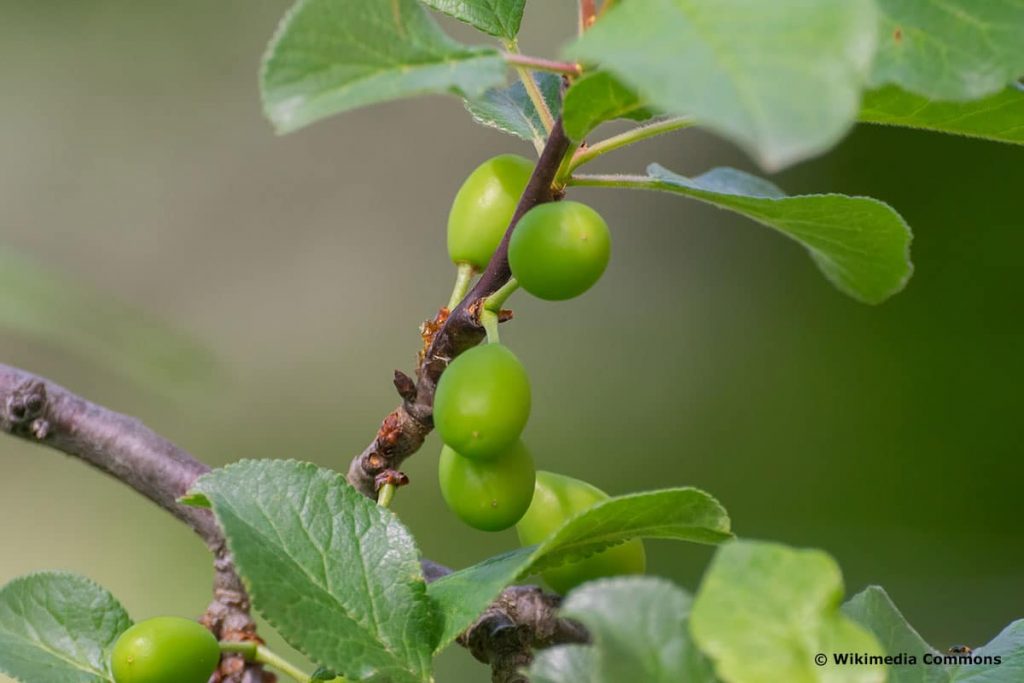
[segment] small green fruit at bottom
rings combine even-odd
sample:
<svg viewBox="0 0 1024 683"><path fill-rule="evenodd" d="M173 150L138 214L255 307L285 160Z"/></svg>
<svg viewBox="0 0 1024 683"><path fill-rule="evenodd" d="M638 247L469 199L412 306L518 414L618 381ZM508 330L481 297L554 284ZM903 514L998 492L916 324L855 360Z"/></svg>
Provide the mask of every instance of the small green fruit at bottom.
<svg viewBox="0 0 1024 683"><path fill-rule="evenodd" d="M478 270L483 270L486 266L508 228L517 205L533 171L533 163L521 156L506 154L489 159L474 170L466 179L456 195L448 218L447 241L449 256L454 263L468 263Z"/></svg>
<svg viewBox="0 0 1024 683"><path fill-rule="evenodd" d="M207 683L219 663L221 654L217 640L209 631L195 621L174 617L158 617L138 623L126 630L118 639L113 648L111 659L111 669L116 683Z"/></svg>
<svg viewBox="0 0 1024 683"><path fill-rule="evenodd" d="M517 525L517 532L522 545L531 545L543 542L569 519L609 497L606 493L588 483L573 478L544 471L536 473L535 489L530 507ZM564 594L586 581L613 576L644 573L646 562L644 547L639 538L613 547L582 560L544 571L542 575L545 581L559 593Z"/></svg>
<svg viewBox="0 0 1024 683"><path fill-rule="evenodd" d="M611 241L608 226L598 213L584 204L569 201L542 204L533 208L521 218L511 236L508 254L511 271L521 286L536 297L547 300L564 300L578 296L586 291L599 280L609 262Z"/></svg>
<svg viewBox="0 0 1024 683"><path fill-rule="evenodd" d="M449 509L468 525L481 531L502 531L517 523L529 507L534 491L535 468L532 456L522 441L517 441L513 446L491 460L474 460L463 457L447 445L442 450L439 465L439 481L442 495Z"/></svg>
<svg viewBox="0 0 1024 683"><path fill-rule="evenodd" d="M517 441L525 426L530 413L531 395L528 375L518 359L507 347L498 344L486 344L468 350L457 357L442 374L435 393L433 408L435 426L444 443L450 446L466 458L485 459L495 457L509 448Z"/></svg>

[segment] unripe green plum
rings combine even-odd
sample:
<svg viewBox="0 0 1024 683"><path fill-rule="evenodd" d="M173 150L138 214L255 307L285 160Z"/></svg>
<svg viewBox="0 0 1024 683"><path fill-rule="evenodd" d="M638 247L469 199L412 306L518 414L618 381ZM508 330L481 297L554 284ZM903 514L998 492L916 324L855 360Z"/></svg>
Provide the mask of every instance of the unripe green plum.
<svg viewBox="0 0 1024 683"><path fill-rule="evenodd" d="M174 617L158 617L141 622L129 628L118 639L111 654L111 669L116 683L206 683L220 662L220 650L217 640L209 631L195 621Z"/></svg>
<svg viewBox="0 0 1024 683"><path fill-rule="evenodd" d="M530 505L534 490L535 469L533 459L521 440L491 460L475 460L463 457L447 445L443 447L439 463L439 478L442 495L449 509L471 527L485 531L499 531L509 528L519 521Z"/></svg>
<svg viewBox="0 0 1024 683"><path fill-rule="evenodd" d="M586 291L600 279L609 261L611 241L608 226L599 214L588 206L577 202L562 201L542 204L531 209L520 220L510 238L508 257L513 275L524 289L539 298L547 300L564 300L578 296Z"/></svg>
<svg viewBox="0 0 1024 683"><path fill-rule="evenodd" d="M468 350L457 357L442 374L435 393L433 408L435 426L443 441L466 458L485 459L496 456L511 447L522 433L529 416L531 401L530 385L526 372L519 360L509 349L499 344L485 344Z"/></svg>
<svg viewBox="0 0 1024 683"><path fill-rule="evenodd" d="M533 163L520 156L507 154L494 157L477 167L466 179L456 195L449 216L447 234L447 242L450 259L456 263L470 263L477 271L485 268L507 229L517 205L533 171Z"/></svg>
<svg viewBox="0 0 1024 683"><path fill-rule="evenodd" d="M573 478L544 471L536 473L535 489L530 508L517 524L517 532L521 543L525 546L542 542L572 517L608 498L607 494L588 483ZM631 574L641 574L645 572L646 560L644 546L638 538L608 549L577 562L547 570L542 573L544 580L559 593L564 594L584 582L600 578Z"/></svg>

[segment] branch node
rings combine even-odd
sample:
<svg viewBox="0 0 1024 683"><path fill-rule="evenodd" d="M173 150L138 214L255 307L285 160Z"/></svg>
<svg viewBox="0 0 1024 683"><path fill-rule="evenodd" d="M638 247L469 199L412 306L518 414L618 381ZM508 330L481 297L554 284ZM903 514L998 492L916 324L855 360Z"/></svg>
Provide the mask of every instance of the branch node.
<svg viewBox="0 0 1024 683"><path fill-rule="evenodd" d="M415 401L417 395L417 391L415 381L401 370L395 369L393 382L396 389L400 396L406 401Z"/></svg>
<svg viewBox="0 0 1024 683"><path fill-rule="evenodd" d="M447 307L441 307L433 319L425 321L421 324L419 329L422 342L421 350L418 355L418 366L422 366L424 360L428 358L430 349L434 344L435 339L437 335L444 327L451 313Z"/></svg>
<svg viewBox="0 0 1024 683"><path fill-rule="evenodd" d="M409 478L405 473L392 469L387 469L375 476L374 482L375 490L379 491L381 487L387 484L397 487L405 486L409 484Z"/></svg>
<svg viewBox="0 0 1024 683"><path fill-rule="evenodd" d="M47 396L45 383L36 379L29 379L15 386L5 401L3 413L0 417L0 424L6 431L10 431L19 435L32 435L39 439L45 438L49 428L42 416L47 406ZM38 431L35 425L36 421L41 421ZM44 436L37 436L40 432Z"/></svg>
<svg viewBox="0 0 1024 683"><path fill-rule="evenodd" d="M380 454L376 452L371 452L363 460L363 469L366 473L375 477L378 473L386 467L386 459Z"/></svg>

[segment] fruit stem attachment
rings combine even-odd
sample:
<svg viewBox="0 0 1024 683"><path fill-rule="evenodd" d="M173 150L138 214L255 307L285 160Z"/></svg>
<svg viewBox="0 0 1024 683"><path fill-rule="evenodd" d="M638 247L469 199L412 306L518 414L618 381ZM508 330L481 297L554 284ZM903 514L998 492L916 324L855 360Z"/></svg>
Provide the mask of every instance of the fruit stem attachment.
<svg viewBox="0 0 1024 683"><path fill-rule="evenodd" d="M225 652L237 652L243 654L247 661L258 663L275 669L287 675L298 683L314 683L313 677L265 646L254 643L229 643L221 642L221 649ZM342 677L333 678L333 683L346 683L346 679ZM250 648L246 646L255 646Z"/></svg>
<svg viewBox="0 0 1024 683"><path fill-rule="evenodd" d="M607 153L650 138L669 132L686 128L694 125L696 121L691 117L684 116L665 119L634 128L619 134L600 141L588 147L582 147L575 153L567 164L562 164L555 181L556 185L566 185L566 179L579 167Z"/></svg>
<svg viewBox="0 0 1024 683"><path fill-rule="evenodd" d="M230 653L241 654L246 661L254 661L257 655L259 644L252 641L234 641L228 642L222 640L219 644L220 648L223 653Z"/></svg>
<svg viewBox="0 0 1024 683"><path fill-rule="evenodd" d="M498 313L481 308L480 313L480 321L485 330L487 339L487 343L492 344L500 343L500 338L498 328Z"/></svg>
<svg viewBox="0 0 1024 683"><path fill-rule="evenodd" d="M395 484L390 483L386 483L381 486L378 492L377 502L379 506L386 508L390 506L397 488Z"/></svg>
<svg viewBox="0 0 1024 683"><path fill-rule="evenodd" d="M476 271L473 265L469 263L464 262L457 265L457 274L452 293L449 300L447 307L449 311L453 310L464 297L468 291Z"/></svg>
<svg viewBox="0 0 1024 683"><path fill-rule="evenodd" d="M488 343L499 343L499 334L498 327L501 308L504 303L519 286L518 282L514 277L510 277L508 281L492 294L484 299L480 307L479 315L480 321L485 330Z"/></svg>
<svg viewBox="0 0 1024 683"><path fill-rule="evenodd" d="M519 288L519 284L515 277L510 277L508 281L483 301L483 309L496 314L500 312L502 306L511 295Z"/></svg>

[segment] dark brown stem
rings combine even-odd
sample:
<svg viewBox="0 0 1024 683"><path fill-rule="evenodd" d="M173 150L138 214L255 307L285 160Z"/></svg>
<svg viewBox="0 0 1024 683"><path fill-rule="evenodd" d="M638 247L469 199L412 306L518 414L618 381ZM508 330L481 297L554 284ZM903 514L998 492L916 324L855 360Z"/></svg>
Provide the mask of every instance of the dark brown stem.
<svg viewBox="0 0 1024 683"><path fill-rule="evenodd" d="M78 458L123 482L168 511L195 531L214 554L214 597L202 621L222 640L256 640L255 625L250 615L248 596L232 564L223 536L210 511L181 505L177 501L208 468L185 451L153 432L136 419L88 402L58 385L16 368L0 364L0 431L51 447ZM259 667L249 666L238 656L228 656L222 664L222 682L227 683L259 683L270 680Z"/></svg>
<svg viewBox="0 0 1024 683"><path fill-rule="evenodd" d="M436 385L445 368L457 355L481 342L485 334L478 318L478 309L481 301L501 288L511 277L508 259L509 240L520 218L537 205L560 198L551 187L558 170L571 145L558 117L502 240L477 283L453 310L442 309L436 319L424 325L424 342L414 388L397 374L395 384L404 399L404 403L387 416L371 444L350 463L348 482L369 497L376 497L376 480L381 472L398 469L403 461L418 450L433 427L432 406ZM461 642L471 648L478 659L491 664L493 680L499 683L510 683L523 680L519 671L531 660L533 649L561 642L577 642L586 635L581 627L555 617L558 598L535 587L510 587L462 637ZM429 580L447 569L430 562L424 569Z"/></svg>
<svg viewBox="0 0 1024 683"><path fill-rule="evenodd" d="M502 240L477 283L452 311L442 309L437 318L425 325L424 348L416 375L414 391L410 390L407 382L399 380L399 389L404 399L403 403L386 417L374 439L364 451L352 460L348 474L349 482L368 497L374 497L374 479L384 470L400 468L402 462L418 450L433 427L432 406L436 384L445 368L457 355L479 343L485 337L475 307L480 300L492 294L508 281L511 275L508 263L508 241L519 219L534 206L556 199L551 187L558 169L570 146L559 117L556 122Z"/></svg>

